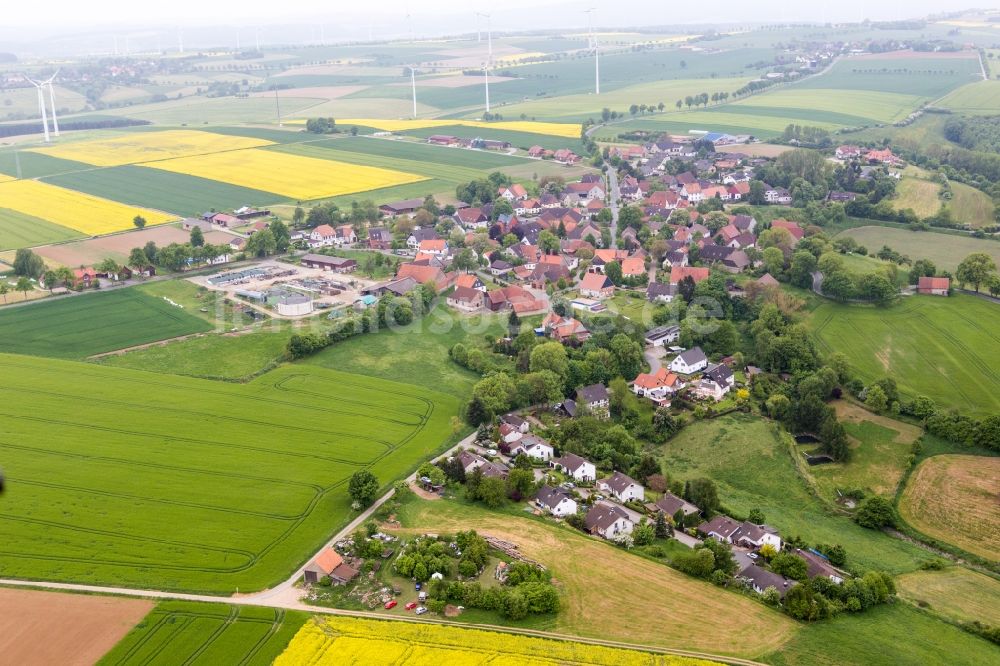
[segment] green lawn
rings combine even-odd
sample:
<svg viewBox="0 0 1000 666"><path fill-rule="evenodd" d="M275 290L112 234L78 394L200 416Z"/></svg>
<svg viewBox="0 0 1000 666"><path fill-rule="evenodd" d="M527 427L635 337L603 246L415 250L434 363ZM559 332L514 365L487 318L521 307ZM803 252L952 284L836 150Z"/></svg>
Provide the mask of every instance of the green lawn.
<svg viewBox="0 0 1000 666"><path fill-rule="evenodd" d="M81 171L49 177L42 180L55 185L122 202L188 216L197 216L206 211L233 209L248 205L263 206L287 200L285 196L188 175L129 165Z"/></svg>
<svg viewBox="0 0 1000 666"><path fill-rule="evenodd" d="M64 297L26 306L0 309L0 352L38 355L78 359L100 353L184 335L211 330L209 323L183 309L133 288Z"/></svg>
<svg viewBox="0 0 1000 666"><path fill-rule="evenodd" d="M930 554L904 542L858 526L847 517L830 514L809 491L805 482L796 472L789 436L776 424L757 418L742 416L730 416L696 423L686 428L662 448L662 458L672 479L687 479L704 476L714 479L718 485L721 504L745 515L754 507L764 511L767 523L776 527L784 537L798 535L810 543L839 543L847 549L849 566L863 569L874 568L899 573L915 570L920 563L931 558Z"/></svg>
<svg viewBox="0 0 1000 666"><path fill-rule="evenodd" d="M449 359L448 352L454 344L489 337L491 341L504 333L506 324L506 315L457 315L441 303L426 317L404 329L389 329L356 337L335 345L307 359L305 363L376 377L423 386L429 386L467 400L472 385L479 379L476 374L462 368Z"/></svg>
<svg viewBox="0 0 1000 666"><path fill-rule="evenodd" d="M353 515L346 487L352 472L368 467L385 488L454 438L450 419L460 410L457 398L423 388L313 367L286 366L243 385L47 359L0 354L0 449L9 488L0 520L0 576L7 577L226 594L270 587L291 573Z"/></svg>
<svg viewBox="0 0 1000 666"><path fill-rule="evenodd" d="M79 232L52 223L17 211L5 208L0 208L0 250L11 250L48 244L83 237Z"/></svg>
<svg viewBox="0 0 1000 666"><path fill-rule="evenodd" d="M988 664L997 662L997 647L984 640L971 635L926 613L916 610L903 602L887 606L880 606L859 614L844 614L832 620L815 623L797 634L778 652L766 657L765 661L776 666L811 666L828 664L832 666L925 666L929 664Z"/></svg>
<svg viewBox="0 0 1000 666"><path fill-rule="evenodd" d="M826 353L845 352L861 379L869 381L888 375L895 378L902 393L908 398L921 394L931 397L941 407L952 408L974 416L984 416L1000 412L1000 377L995 360L1000 354L1000 309L997 305L971 296L955 295L951 297L913 296L888 307L870 307L824 302L812 312L807 322L821 350Z"/></svg>
<svg viewBox="0 0 1000 666"><path fill-rule="evenodd" d="M886 245L914 260L924 258L932 260L939 270L954 271L962 260L971 253L982 252L989 254L1000 264L1000 242L983 239L975 239L970 236L947 234L932 232L914 232L900 227L862 226L843 231L839 235L852 237L873 252Z"/></svg>
<svg viewBox="0 0 1000 666"><path fill-rule="evenodd" d="M104 666L195 664L241 664L267 666L282 652L309 616L304 612L246 606L190 602L166 601L159 604L107 654L97 663Z"/></svg>

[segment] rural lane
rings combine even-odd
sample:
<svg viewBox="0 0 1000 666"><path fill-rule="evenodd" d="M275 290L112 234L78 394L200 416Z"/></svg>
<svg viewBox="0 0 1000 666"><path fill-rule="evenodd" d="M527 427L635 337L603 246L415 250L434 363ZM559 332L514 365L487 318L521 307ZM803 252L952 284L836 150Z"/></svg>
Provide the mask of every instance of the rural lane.
<svg viewBox="0 0 1000 666"><path fill-rule="evenodd" d="M618 224L620 193L618 181L617 172L612 166L607 167L609 207L612 213L611 230L611 249L617 249L618 245L617 236L618 238Z"/></svg>

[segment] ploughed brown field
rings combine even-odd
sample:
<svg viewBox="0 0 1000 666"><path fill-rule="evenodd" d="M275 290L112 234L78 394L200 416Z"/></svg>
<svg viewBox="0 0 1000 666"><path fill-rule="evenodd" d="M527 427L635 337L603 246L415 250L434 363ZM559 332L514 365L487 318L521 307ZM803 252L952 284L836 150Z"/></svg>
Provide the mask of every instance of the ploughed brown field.
<svg viewBox="0 0 1000 666"><path fill-rule="evenodd" d="M0 663L24 666L89 666L97 661L131 630L154 607L152 601L19 589L0 589Z"/></svg>

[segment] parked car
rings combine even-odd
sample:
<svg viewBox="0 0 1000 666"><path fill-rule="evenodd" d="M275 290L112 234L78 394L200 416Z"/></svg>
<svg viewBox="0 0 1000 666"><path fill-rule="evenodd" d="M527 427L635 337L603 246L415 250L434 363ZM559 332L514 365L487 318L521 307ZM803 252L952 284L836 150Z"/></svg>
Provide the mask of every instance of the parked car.
<svg viewBox="0 0 1000 666"><path fill-rule="evenodd" d="M421 583L420 582L416 582L415 585L415 589L416 591L420 591L422 587Z"/></svg>
<svg viewBox="0 0 1000 666"><path fill-rule="evenodd" d="M498 455L498 453L497 449L488 449L487 451L486 449L486 454L491 457L494 457Z"/></svg>
<svg viewBox="0 0 1000 666"><path fill-rule="evenodd" d="M428 612L428 609L424 606L420 606L422 607L417 608L415 612L417 616L418 615L422 615Z"/></svg>
<svg viewBox="0 0 1000 666"><path fill-rule="evenodd" d="M409 611L414 609L418 606L417 602L413 601L415 602L410 602L405 605L405 610Z"/></svg>
<svg viewBox="0 0 1000 666"><path fill-rule="evenodd" d="M395 600L391 600L387 602L386 602L384 606L385 609L391 609L395 607L396 607L398 602Z"/></svg>
<svg viewBox="0 0 1000 666"><path fill-rule="evenodd" d="M757 553L751 553L748 553L748 557L753 560L755 560L759 557Z"/></svg>

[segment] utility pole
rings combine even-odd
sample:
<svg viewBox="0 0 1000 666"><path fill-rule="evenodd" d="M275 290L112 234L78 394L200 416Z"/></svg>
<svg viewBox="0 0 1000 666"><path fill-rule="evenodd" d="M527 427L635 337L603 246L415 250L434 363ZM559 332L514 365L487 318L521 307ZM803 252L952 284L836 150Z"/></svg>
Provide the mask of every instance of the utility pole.
<svg viewBox="0 0 1000 666"><path fill-rule="evenodd" d="M277 87L274 90L275 95L276 111L278 126L282 128L282 123L281 119L279 98L278 91Z"/></svg>

